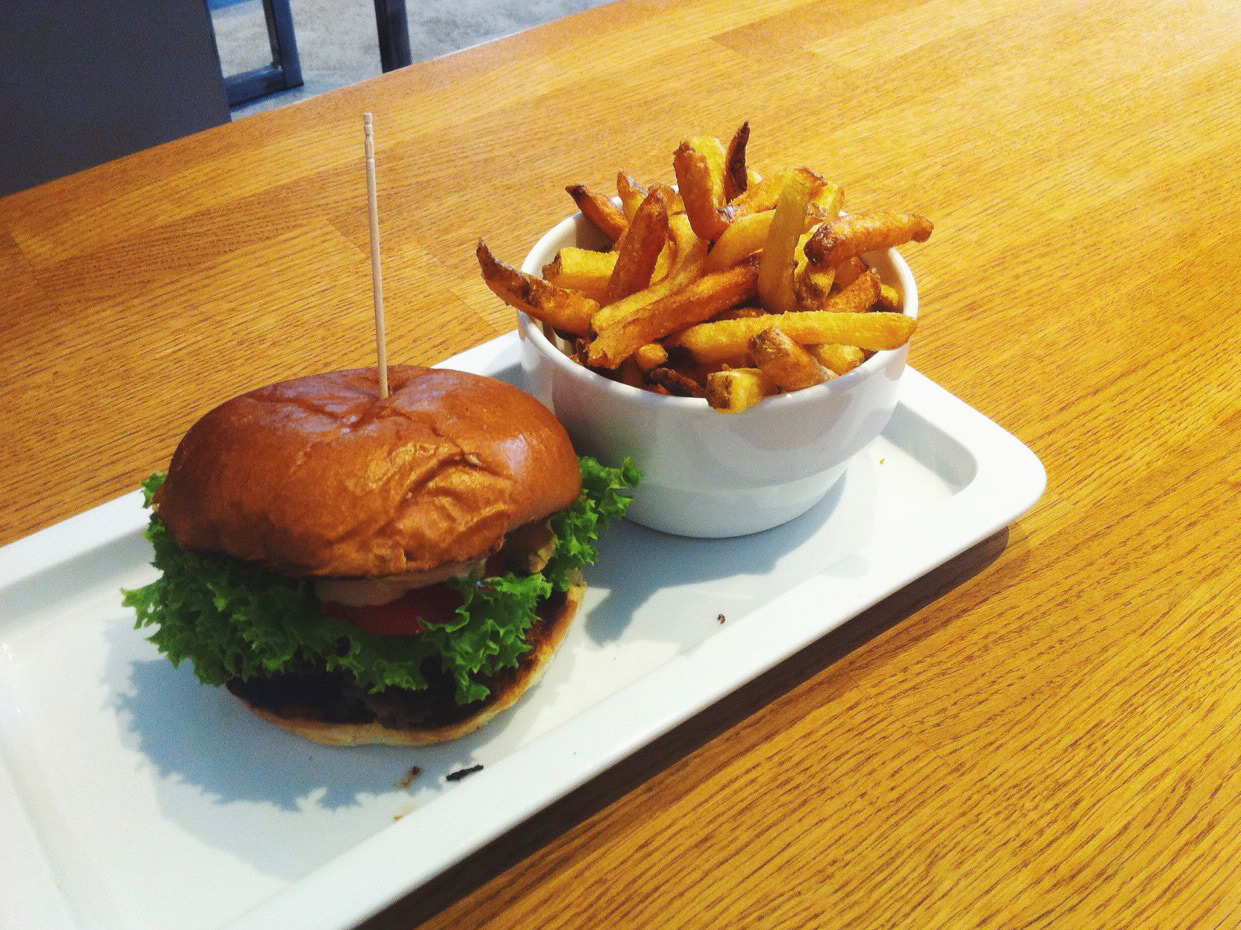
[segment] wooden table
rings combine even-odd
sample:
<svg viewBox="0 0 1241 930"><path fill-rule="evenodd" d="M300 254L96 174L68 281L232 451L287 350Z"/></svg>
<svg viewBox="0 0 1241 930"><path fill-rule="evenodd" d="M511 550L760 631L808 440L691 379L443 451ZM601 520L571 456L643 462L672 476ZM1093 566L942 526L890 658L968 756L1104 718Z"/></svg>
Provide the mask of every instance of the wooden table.
<svg viewBox="0 0 1241 930"><path fill-rule="evenodd" d="M513 315L480 284L472 249L483 235L500 256L518 261L542 230L570 210L564 183L608 186L620 166L644 178L669 177L671 151L682 137L752 122L756 166L813 165L845 184L849 204L920 209L937 222L932 241L909 252L924 302L911 364L1027 442L1047 466L1049 488L1033 512L498 841L377 921L376 927L1222 927L1241 923L1241 328L1238 324L1241 20L1232 1L1078 0L620 1L580 16L155 149L0 202L0 266L5 416L0 421L0 544L121 494L165 461L188 423L219 399L286 375L370 362L369 271L359 112L376 113L391 357L430 363L514 327Z"/></svg>

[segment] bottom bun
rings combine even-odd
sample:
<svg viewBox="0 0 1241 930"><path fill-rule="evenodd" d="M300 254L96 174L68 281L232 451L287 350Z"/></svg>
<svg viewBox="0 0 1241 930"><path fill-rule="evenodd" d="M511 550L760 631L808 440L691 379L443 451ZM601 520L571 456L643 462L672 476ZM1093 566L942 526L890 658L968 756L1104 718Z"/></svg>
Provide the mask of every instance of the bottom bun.
<svg viewBox="0 0 1241 930"><path fill-rule="evenodd" d="M586 588L585 582L578 578L555 610L541 620L542 628L530 651L522 655L518 668L495 678L490 684L491 694L478 704L477 710L442 725L394 728L376 722L362 723L327 722L300 715L292 709L282 713L254 705L239 695L253 713L267 721L314 742L337 747L371 745L422 746L459 738L479 729L500 713L516 703L525 691L537 683L563 640L581 604Z"/></svg>

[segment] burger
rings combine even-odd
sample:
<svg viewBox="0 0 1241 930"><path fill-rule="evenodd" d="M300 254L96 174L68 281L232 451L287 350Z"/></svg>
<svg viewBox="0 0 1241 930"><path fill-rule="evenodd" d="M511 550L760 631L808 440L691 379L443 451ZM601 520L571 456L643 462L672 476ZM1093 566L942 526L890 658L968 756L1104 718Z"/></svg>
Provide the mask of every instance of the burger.
<svg viewBox="0 0 1241 930"><path fill-rule="evenodd" d="M623 515L638 475L629 461L613 469L576 454L562 426L540 402L505 382L452 370L392 365L389 396L380 399L376 369L340 371L281 382L229 400L199 419L178 445L166 474L155 474L144 484L157 580L124 594L140 628L154 628L150 639L175 665L188 660L201 682L225 687L263 718L319 743L418 745L454 738L475 730L514 702L537 681L563 638L586 590L580 571L597 557L596 541L611 521Z"/></svg>

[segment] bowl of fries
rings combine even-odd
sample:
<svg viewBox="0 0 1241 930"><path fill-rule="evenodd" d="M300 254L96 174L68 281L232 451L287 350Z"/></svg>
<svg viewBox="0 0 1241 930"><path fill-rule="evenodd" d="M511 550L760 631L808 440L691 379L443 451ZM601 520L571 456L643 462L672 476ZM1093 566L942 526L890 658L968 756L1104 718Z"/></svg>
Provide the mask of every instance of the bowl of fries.
<svg viewBox="0 0 1241 930"><path fill-rule="evenodd" d="M553 409L580 451L608 462L630 456L643 472L643 483L626 517L656 530L693 537L732 537L771 529L807 512L841 479L851 459L882 432L894 409L918 310L917 283L895 245L927 239L932 225L917 213L842 213L840 189L808 169L792 169L764 179L736 161L737 136L728 148L709 136L684 142L674 157L678 184L642 186L622 172L615 198L574 185L567 188L580 210L547 231L517 268L500 263L480 241L478 255L484 278L493 291L518 310L521 359L530 390Z"/></svg>

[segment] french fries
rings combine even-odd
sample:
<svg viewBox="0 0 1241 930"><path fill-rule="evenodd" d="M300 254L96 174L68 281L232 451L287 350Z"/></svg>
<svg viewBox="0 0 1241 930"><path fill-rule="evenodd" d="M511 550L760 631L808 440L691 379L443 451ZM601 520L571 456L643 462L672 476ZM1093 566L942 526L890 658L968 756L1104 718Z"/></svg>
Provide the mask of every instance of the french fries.
<svg viewBox="0 0 1241 930"><path fill-rule="evenodd" d="M696 136L678 145L671 160L678 188L659 182L642 183L623 171L616 174L616 200L578 183L566 188L582 213L612 243L607 252L564 247L536 278L503 263L480 241L477 252L485 283L502 299L568 340L566 355L604 376L661 394L706 398L710 408L740 414L775 394L802 390L843 375L864 363L870 353L904 346L916 328L916 320L903 314L905 296L866 264L865 253L928 239L934 226L921 214L879 211L845 213L842 186L803 166L760 176L748 163L749 122L735 132L726 147L714 136Z"/></svg>
<svg viewBox="0 0 1241 930"><path fill-rule="evenodd" d="M704 270L709 272L723 270L762 250L767 239L774 216L774 209L747 215L734 220L714 244L707 257Z"/></svg>
<svg viewBox="0 0 1241 930"><path fill-rule="evenodd" d="M820 364L837 375L843 375L857 367L865 360L865 354L860 347L836 344L822 344L807 347L810 352Z"/></svg>
<svg viewBox="0 0 1241 930"><path fill-rule="evenodd" d="M596 329L605 328L614 320L626 318L639 308L664 297L686 286L701 275L707 254L707 246L694 234L687 217L682 214L669 219L669 232L675 256L667 273L652 285L625 298L600 308L592 322L592 327Z"/></svg>
<svg viewBox="0 0 1241 930"><path fill-rule="evenodd" d="M888 313L840 313L828 311L805 311L780 316L779 325L790 338L802 345L832 343L851 345L870 350L894 349L906 343L916 327L916 321L910 317ZM707 322L689 327L667 339L666 347L687 349L700 364L722 363L748 353L750 340L761 331L772 326L767 317Z"/></svg>
<svg viewBox="0 0 1241 930"><path fill-rule="evenodd" d="M795 171L785 183L774 211L759 267L758 294L761 306L774 313L786 313L797 309L797 300L794 291L794 275L796 267L795 251L806 220L808 205L813 194L812 181L804 174Z"/></svg>
<svg viewBox="0 0 1241 930"><path fill-rule="evenodd" d="M573 247L565 247L560 250L555 258L542 268L542 276L548 283L581 293L597 301L603 301L617 260L617 252L601 252Z"/></svg>
<svg viewBox="0 0 1241 930"><path fill-rule="evenodd" d="M566 192L570 194L578 208L586 218L592 222L598 229L614 243L623 235L628 227L628 223L623 212L607 197L580 184L566 186Z"/></svg>
<svg viewBox="0 0 1241 930"><path fill-rule="evenodd" d="M496 259L483 241L479 241L476 252L484 280L489 288L508 304L547 324L556 330L575 335L587 335L592 318L599 309L598 302L573 291L546 282L539 278L524 273Z"/></svg>
<svg viewBox="0 0 1241 930"><path fill-rule="evenodd" d="M626 233L617 247L617 259L606 289L604 303L613 303L649 286L659 257L668 239L669 224L666 203L659 190L648 194L633 216Z"/></svg>
<svg viewBox="0 0 1241 930"><path fill-rule="evenodd" d="M726 152L724 181L726 199L731 200L747 190L749 180L746 159L746 152L750 131L748 119L737 131L732 138Z"/></svg>
<svg viewBox="0 0 1241 930"><path fill-rule="evenodd" d="M757 290L758 268L751 262L720 272L705 275L684 288L636 309L631 315L613 321L603 329L597 329L595 337L588 347L588 360L592 367L614 368L644 345L685 329L753 296Z"/></svg>
<svg viewBox="0 0 1241 930"><path fill-rule="evenodd" d="M758 368L738 368L736 369L723 369L707 375L706 396L709 406L717 410L728 413L740 413L753 407L765 397L776 394L779 388Z"/></svg>
<svg viewBox="0 0 1241 930"><path fill-rule="evenodd" d="M880 295L876 303L875 309L890 312L903 312L903 296L894 288L889 285L881 284L880 291Z"/></svg>
<svg viewBox="0 0 1241 930"><path fill-rule="evenodd" d="M682 372L670 367L660 366L648 372L647 377L650 381L665 388L669 394L676 396L697 397L705 397L705 390L699 383Z"/></svg>
<svg viewBox="0 0 1241 930"><path fill-rule="evenodd" d="M646 374L659 367L666 365L669 359L667 349L660 343L656 342L644 345L638 348L632 357L639 370Z"/></svg>
<svg viewBox="0 0 1241 930"><path fill-rule="evenodd" d="M700 238L710 241L717 239L727 227L731 218L725 189L726 153L720 141L712 137L698 137L681 144L674 154L673 165L679 188L692 228Z"/></svg>
<svg viewBox="0 0 1241 930"><path fill-rule="evenodd" d="M627 221L632 221L634 215L639 207L646 197L648 192L646 188L640 184L630 175L622 171L617 174L617 190L621 205L621 209Z"/></svg>
<svg viewBox="0 0 1241 930"><path fill-rule="evenodd" d="M770 325L749 340L750 351L759 369L766 375L783 391L796 391L824 382L832 375L813 355L783 332L778 326Z"/></svg>
<svg viewBox="0 0 1241 930"><path fill-rule="evenodd" d="M872 309L880 299L882 288L880 277L873 269L869 269L854 281L833 295L823 304L822 309L840 313L860 313Z"/></svg>
<svg viewBox="0 0 1241 930"><path fill-rule="evenodd" d="M837 184L820 178L821 184L813 195L809 207L810 217L816 222L830 221L838 216L842 207L844 194L843 189Z"/></svg>
<svg viewBox="0 0 1241 930"><path fill-rule="evenodd" d="M859 257L853 257L834 268L834 278L832 290L839 291L849 286L859 277L869 270L869 266Z"/></svg>
<svg viewBox="0 0 1241 930"><path fill-rule="evenodd" d="M836 278L835 269L818 266L805 262L800 264L795 274L794 290L798 304L804 309L822 309L830 298Z"/></svg>
<svg viewBox="0 0 1241 930"><path fill-rule="evenodd" d="M870 212L839 216L820 227L805 247L806 256L813 263L826 266L836 266L863 253L902 245L910 241L923 242L932 234L933 226L927 218L915 213Z"/></svg>

